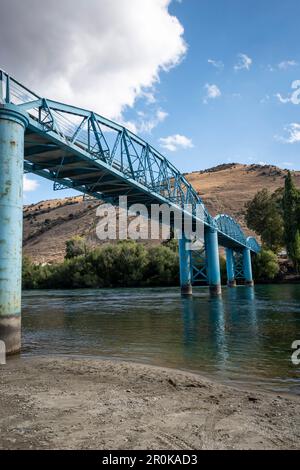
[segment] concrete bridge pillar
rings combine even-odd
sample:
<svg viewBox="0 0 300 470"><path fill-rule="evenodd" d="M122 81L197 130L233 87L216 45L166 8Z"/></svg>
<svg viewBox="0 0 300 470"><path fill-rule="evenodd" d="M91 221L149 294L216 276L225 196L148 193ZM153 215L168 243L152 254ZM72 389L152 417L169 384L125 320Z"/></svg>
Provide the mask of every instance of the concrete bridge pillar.
<svg viewBox="0 0 300 470"><path fill-rule="evenodd" d="M252 275L252 271L251 254L250 249L245 247L243 250L243 270L245 281L245 285L252 286L254 285L253 277Z"/></svg>
<svg viewBox="0 0 300 470"><path fill-rule="evenodd" d="M22 246L23 192L24 133L28 120L15 106L8 104L0 104L0 340L4 341L8 354L19 352L21 345L21 280Z"/></svg>
<svg viewBox="0 0 300 470"><path fill-rule="evenodd" d="M184 233L182 233L182 237L179 241L179 253L180 271L180 275L181 295L188 296L192 295L192 272L191 257L191 253L187 245L189 242Z"/></svg>
<svg viewBox="0 0 300 470"><path fill-rule="evenodd" d="M219 260L218 239L218 235L217 230L207 227L205 230L205 246L207 261L208 278L209 284L210 293L213 295L221 295L221 287L220 264Z"/></svg>
<svg viewBox="0 0 300 470"><path fill-rule="evenodd" d="M226 261L227 279L227 283L228 287L234 287L236 286L235 273L234 266L233 249L231 248L226 248Z"/></svg>

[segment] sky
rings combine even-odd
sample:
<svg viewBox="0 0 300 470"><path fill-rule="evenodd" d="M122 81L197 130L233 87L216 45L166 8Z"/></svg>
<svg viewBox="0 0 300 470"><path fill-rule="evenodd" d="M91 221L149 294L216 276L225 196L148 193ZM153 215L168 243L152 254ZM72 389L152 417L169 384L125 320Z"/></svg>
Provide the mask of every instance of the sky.
<svg viewBox="0 0 300 470"><path fill-rule="evenodd" d="M92 110L125 125L149 142L167 157L181 172L190 172L229 162L271 164L290 169L300 169L300 65L299 32L300 2L295 0L184 0L48 0L0 0L0 67L41 95ZM51 183L28 173L24 181L25 203L56 197L62 197L75 194L72 190L53 192Z"/></svg>

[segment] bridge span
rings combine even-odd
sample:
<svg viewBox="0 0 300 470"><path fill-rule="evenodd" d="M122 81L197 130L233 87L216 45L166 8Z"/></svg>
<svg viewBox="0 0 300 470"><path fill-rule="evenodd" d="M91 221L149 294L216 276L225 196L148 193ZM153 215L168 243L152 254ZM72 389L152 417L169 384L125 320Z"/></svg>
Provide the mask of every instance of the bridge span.
<svg viewBox="0 0 300 470"><path fill-rule="evenodd" d="M246 237L238 223L228 215L221 214L216 217L210 215L200 197L181 172L174 167L164 156L149 144L123 126L101 116L94 112L57 102L38 95L0 69L0 273L0 339L5 341L7 353L20 351L21 308L22 216L23 201L22 197L23 171L33 173L52 181L54 190L71 188L100 200L117 205L120 196L127 196L128 204L141 203L148 207L152 204L166 204L175 210L188 215L195 223L200 218L204 228L204 245L198 250L189 250L189 237L186 233L179 241L180 273L181 293L185 295L192 295L192 285L203 281L207 283L212 294L217 295L221 293L219 254L219 245L225 248L228 286L235 287L236 279L241 278L246 285L253 285L251 262L251 255L261 250L254 237ZM196 210L199 206L203 209L200 213Z"/></svg>

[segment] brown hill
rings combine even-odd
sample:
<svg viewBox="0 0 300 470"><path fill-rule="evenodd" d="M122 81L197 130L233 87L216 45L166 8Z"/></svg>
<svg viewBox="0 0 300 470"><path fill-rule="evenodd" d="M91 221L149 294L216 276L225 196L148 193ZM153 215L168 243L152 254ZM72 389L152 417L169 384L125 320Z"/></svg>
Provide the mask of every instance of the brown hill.
<svg viewBox="0 0 300 470"><path fill-rule="evenodd" d="M49 200L30 205L24 207L24 252L36 262L51 262L63 259L65 250L65 242L76 234L86 237L89 244L93 246L99 243L95 232L95 228L98 221L96 217L96 208L100 201L85 200L80 196L61 199ZM185 175L201 196L211 214L226 213L237 219L246 230L244 219L244 204L253 197L257 191L266 188L272 191L283 186L287 171L274 166L233 164L220 165L207 170L190 173ZM300 186L300 172L294 172L295 180L298 187Z"/></svg>

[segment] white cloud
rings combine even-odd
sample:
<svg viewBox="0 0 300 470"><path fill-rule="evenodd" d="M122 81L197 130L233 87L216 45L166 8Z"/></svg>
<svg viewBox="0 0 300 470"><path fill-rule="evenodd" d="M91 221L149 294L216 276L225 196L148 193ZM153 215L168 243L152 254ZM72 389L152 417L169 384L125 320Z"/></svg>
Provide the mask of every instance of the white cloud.
<svg viewBox="0 0 300 470"><path fill-rule="evenodd" d="M285 60L281 62L274 66L270 64L269 63L266 67L267 71L274 72L279 69L280 70L286 70L289 68L294 67L299 65L299 63L297 61L293 60Z"/></svg>
<svg viewBox="0 0 300 470"><path fill-rule="evenodd" d="M246 69L244 70L249 70L252 64L252 60L250 57L243 53L239 53L241 54L238 54L238 59L239 59L236 65L234 65L234 69L237 70L241 70Z"/></svg>
<svg viewBox="0 0 300 470"><path fill-rule="evenodd" d="M166 149L172 152L174 152L181 148L182 149L192 148L193 144L191 140L185 136L179 134L175 134L164 138L160 138L159 140L161 147Z"/></svg>
<svg viewBox="0 0 300 470"><path fill-rule="evenodd" d="M1 0L0 31L0 47L1 65L11 74L31 88L47 97L93 110L105 116L118 119L127 106L132 107L137 97L145 93L151 93L147 96L153 101L152 88L159 80L159 76L162 71L168 71L179 63L186 53L187 47L183 37L184 30L177 18L169 13L168 8L171 0L89 0L88 4L84 2L76 2L76 9L73 0L48 0L47 7L39 0ZM20 27L15 29L16 18L23 18ZM32 12L34 12L34 28L32 21Z"/></svg>
<svg viewBox="0 0 300 470"><path fill-rule="evenodd" d="M295 60L286 60L284 61L283 61L278 64L278 68L282 70L285 70L289 68L289 67L293 67L299 65Z"/></svg>
<svg viewBox="0 0 300 470"><path fill-rule="evenodd" d="M204 87L206 91L206 94L202 101L205 103L207 103L209 99L215 99L221 96L221 92L218 86L214 84L209 84L207 83Z"/></svg>
<svg viewBox="0 0 300 470"><path fill-rule="evenodd" d="M221 61L217 61L212 59L208 59L208 63L212 65L214 67L220 70L222 70L224 67L224 63Z"/></svg>
<svg viewBox="0 0 300 470"><path fill-rule="evenodd" d="M284 98L280 93L276 93L275 96L280 102L285 104L286 103L290 102L291 101L290 97Z"/></svg>
<svg viewBox="0 0 300 470"><path fill-rule="evenodd" d="M157 109L154 114L150 116L144 112L138 112L138 119L135 121L123 121L123 125L136 134L143 133L151 133L153 129L167 118L168 115L169 114L161 109Z"/></svg>
<svg viewBox="0 0 300 470"><path fill-rule="evenodd" d="M157 118L158 122L161 122L165 120L165 119L168 115L168 113L162 110L158 110L156 114L156 120Z"/></svg>
<svg viewBox="0 0 300 470"><path fill-rule="evenodd" d="M31 179L25 174L23 177L23 188L24 192L30 192L35 191L38 187L39 185L37 181L32 179Z"/></svg>
<svg viewBox="0 0 300 470"><path fill-rule="evenodd" d="M293 104L298 105L300 104L300 80L294 80L292 83L291 88L296 91L294 91L289 95L285 98L279 93L275 94L275 96L280 102L284 104L289 103L289 102Z"/></svg>
<svg viewBox="0 0 300 470"><path fill-rule="evenodd" d="M280 136L275 136L275 139L283 143L287 143L291 144L300 142L300 123L292 123L287 126L286 126L284 130L286 131L287 135L286 137Z"/></svg>
<svg viewBox="0 0 300 470"><path fill-rule="evenodd" d="M156 103L156 99L155 95L154 90L143 90L142 92L141 90L140 97L146 98L145 99L148 104L152 104Z"/></svg>

